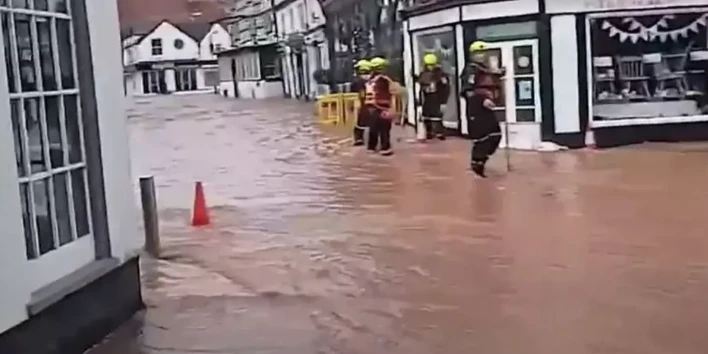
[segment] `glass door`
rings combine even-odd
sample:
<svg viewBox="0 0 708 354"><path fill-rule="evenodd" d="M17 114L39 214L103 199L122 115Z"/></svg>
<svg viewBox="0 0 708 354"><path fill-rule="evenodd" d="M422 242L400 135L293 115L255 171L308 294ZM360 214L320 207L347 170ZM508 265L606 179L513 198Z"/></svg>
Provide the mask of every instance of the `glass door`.
<svg viewBox="0 0 708 354"><path fill-rule="evenodd" d="M443 118L443 125L449 129L459 129L458 97L457 80L454 80L458 71L455 47L455 32L453 27L449 26L440 28L413 33L413 65L415 74L420 74L423 64L423 58L426 54L431 53L436 54L440 63L442 70L450 76L450 92ZM420 98L419 87L415 86L414 92L416 101Z"/></svg>
<svg viewBox="0 0 708 354"><path fill-rule="evenodd" d="M507 70L502 82L501 94L497 102L496 112L498 120L502 122L503 138L500 146L526 150L536 149L541 141L540 121L541 117L541 106L539 92L538 52L537 39L491 43L487 53L488 65L494 69L503 67Z"/></svg>

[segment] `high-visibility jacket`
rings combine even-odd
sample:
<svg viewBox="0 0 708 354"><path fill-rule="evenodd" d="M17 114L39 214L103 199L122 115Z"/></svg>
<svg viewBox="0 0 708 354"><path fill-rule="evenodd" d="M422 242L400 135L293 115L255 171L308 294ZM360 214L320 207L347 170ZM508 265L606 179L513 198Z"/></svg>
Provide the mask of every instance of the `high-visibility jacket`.
<svg viewBox="0 0 708 354"><path fill-rule="evenodd" d="M392 81L386 74L376 74L367 82L365 92L364 105L386 111L390 110L392 106L393 96L391 92Z"/></svg>

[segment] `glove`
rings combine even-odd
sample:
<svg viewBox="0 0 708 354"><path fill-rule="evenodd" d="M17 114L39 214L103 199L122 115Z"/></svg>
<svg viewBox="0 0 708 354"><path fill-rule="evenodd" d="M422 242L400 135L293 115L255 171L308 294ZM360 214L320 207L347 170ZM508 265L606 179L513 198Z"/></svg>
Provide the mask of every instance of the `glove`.
<svg viewBox="0 0 708 354"><path fill-rule="evenodd" d="M490 99L485 99L483 102L484 107L488 109L492 109L496 107L496 106L492 100Z"/></svg>

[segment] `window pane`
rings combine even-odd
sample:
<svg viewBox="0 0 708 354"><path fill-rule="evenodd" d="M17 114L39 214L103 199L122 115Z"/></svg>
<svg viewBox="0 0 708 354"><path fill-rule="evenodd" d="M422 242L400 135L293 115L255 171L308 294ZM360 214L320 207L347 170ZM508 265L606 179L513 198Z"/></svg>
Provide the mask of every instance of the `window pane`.
<svg viewBox="0 0 708 354"><path fill-rule="evenodd" d="M49 7L49 11L54 12L67 13L67 0L49 0L48 3Z"/></svg>
<svg viewBox="0 0 708 354"><path fill-rule="evenodd" d="M504 109L496 109L498 110L494 110L494 114L497 120L497 121L502 122L506 121L506 110Z"/></svg>
<svg viewBox="0 0 708 354"><path fill-rule="evenodd" d="M62 139L60 116L59 96L50 96L45 98L45 107L47 123L47 131L49 143L50 156L50 160L52 168L56 168L64 166L64 145Z"/></svg>
<svg viewBox="0 0 708 354"><path fill-rule="evenodd" d="M77 236L80 237L84 236L90 233L88 218L87 203L85 184L84 169L82 168L71 172L72 191L75 213L75 220L77 231Z"/></svg>
<svg viewBox="0 0 708 354"><path fill-rule="evenodd" d="M58 49L61 77L62 89L72 89L76 87L76 81L74 76L73 61L72 55L73 51L71 37L71 30L70 28L71 24L69 21L56 19Z"/></svg>
<svg viewBox="0 0 708 354"><path fill-rule="evenodd" d="M0 16L0 22L2 22L2 27L5 56L6 67L8 78L8 88L11 93L18 92L15 84L16 73L16 68L12 59L12 36L10 28L10 15L6 12L2 12Z"/></svg>
<svg viewBox="0 0 708 354"><path fill-rule="evenodd" d="M49 189L47 181L43 179L33 182L34 202L36 217L39 248L40 254L44 254L56 248L54 241L54 237L52 223L52 209L49 196Z"/></svg>
<svg viewBox="0 0 708 354"><path fill-rule="evenodd" d="M47 11L49 7L48 4L48 0L34 0L34 8L38 10Z"/></svg>
<svg viewBox="0 0 708 354"><path fill-rule="evenodd" d="M517 109L516 114L516 121L519 122L535 122L535 109L530 108L528 109Z"/></svg>
<svg viewBox="0 0 708 354"><path fill-rule="evenodd" d="M81 134L81 127L79 121L82 118L79 116L78 103L78 97L75 95L68 95L64 97L65 122L66 126L67 141L69 156L69 163L78 163L83 161Z"/></svg>
<svg viewBox="0 0 708 354"><path fill-rule="evenodd" d="M29 8L30 6L29 2L31 1L29 0L12 0L12 7L19 8Z"/></svg>
<svg viewBox="0 0 708 354"><path fill-rule="evenodd" d="M37 33L39 45L40 60L43 88L46 92L58 89L56 79L53 54L54 50L52 46L51 33L51 21L47 18L37 17Z"/></svg>
<svg viewBox="0 0 708 354"><path fill-rule="evenodd" d="M29 153L31 172L33 173L46 171L47 166L44 154L44 150L43 129L40 114L40 104L39 99L35 98L24 99L24 110L28 141Z"/></svg>
<svg viewBox="0 0 708 354"><path fill-rule="evenodd" d="M58 234L60 245L67 244L73 240L71 222L71 217L69 211L69 203L67 185L67 174L64 173L53 176L54 198L56 205L56 216L59 236Z"/></svg>
<svg viewBox="0 0 708 354"><path fill-rule="evenodd" d="M20 184L20 192L22 211L22 216L24 229L24 233L26 249L26 255L28 259L33 259L37 257L34 238L32 232L32 221L33 219L31 215L29 190L28 185L23 183L24 184Z"/></svg>
<svg viewBox="0 0 708 354"><path fill-rule="evenodd" d="M21 14L14 14L18 58L20 70L20 75L22 91L37 91L37 85L36 74L34 64L35 59L33 49L33 42L31 37L30 24L30 20L29 16Z"/></svg>
<svg viewBox="0 0 708 354"><path fill-rule="evenodd" d="M515 98L517 106L535 106L534 86L534 82L533 78L515 78L515 92L516 96Z"/></svg>
<svg viewBox="0 0 708 354"><path fill-rule="evenodd" d="M24 138L22 133L20 104L19 100L11 100L11 121L13 132L16 160L16 164L19 176L22 177L26 176L27 172L24 164L25 152Z"/></svg>
<svg viewBox="0 0 708 354"><path fill-rule="evenodd" d="M534 73L533 55L532 46L517 46L513 48L514 64L514 73L517 75L525 75Z"/></svg>

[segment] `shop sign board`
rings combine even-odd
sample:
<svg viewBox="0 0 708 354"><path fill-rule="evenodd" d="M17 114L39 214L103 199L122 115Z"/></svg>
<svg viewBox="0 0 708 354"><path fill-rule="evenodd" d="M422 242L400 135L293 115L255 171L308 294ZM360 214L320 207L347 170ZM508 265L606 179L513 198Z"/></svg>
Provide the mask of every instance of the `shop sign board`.
<svg viewBox="0 0 708 354"><path fill-rule="evenodd" d="M708 1L704 0L546 0L546 11L549 13L571 13L594 12L621 10L644 9L693 6L708 6Z"/></svg>

